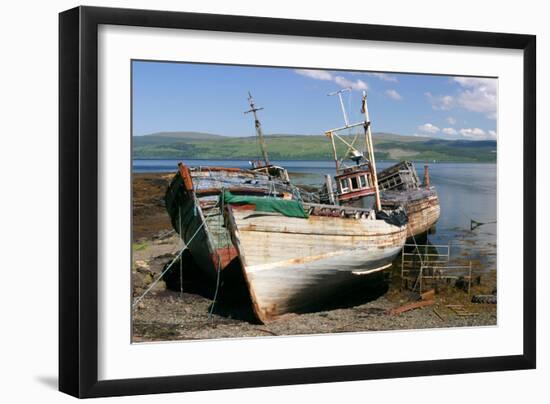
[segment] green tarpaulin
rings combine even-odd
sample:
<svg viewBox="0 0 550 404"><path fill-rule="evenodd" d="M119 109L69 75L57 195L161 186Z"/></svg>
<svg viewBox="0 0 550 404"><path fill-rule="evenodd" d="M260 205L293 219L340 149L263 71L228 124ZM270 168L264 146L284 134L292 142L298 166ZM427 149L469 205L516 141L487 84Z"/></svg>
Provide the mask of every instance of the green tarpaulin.
<svg viewBox="0 0 550 404"><path fill-rule="evenodd" d="M238 205L245 204L252 204L256 206L256 211L267 212L275 212L283 214L284 216L302 218L308 218L307 212L305 211L301 202L293 200L287 200L279 198L270 197L242 196L234 195L228 191L224 191L220 196L220 204L234 204Z"/></svg>

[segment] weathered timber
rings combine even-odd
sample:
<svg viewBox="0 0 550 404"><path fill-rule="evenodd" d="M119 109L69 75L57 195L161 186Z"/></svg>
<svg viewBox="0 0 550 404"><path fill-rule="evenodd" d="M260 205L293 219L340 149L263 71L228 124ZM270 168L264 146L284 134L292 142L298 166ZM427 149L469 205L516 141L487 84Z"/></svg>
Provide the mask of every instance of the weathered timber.
<svg viewBox="0 0 550 404"><path fill-rule="evenodd" d="M378 184L381 191L394 190L398 190L403 191L411 189L418 189L420 186L420 181L413 163L408 161L402 161L379 172L378 175Z"/></svg>
<svg viewBox="0 0 550 404"><path fill-rule="evenodd" d="M436 316L442 321L445 321L441 314L439 312L436 308L433 308L433 311Z"/></svg>
<svg viewBox="0 0 550 404"><path fill-rule="evenodd" d="M326 299L336 291L351 285L361 278L352 273L386 267L399 252L406 238L406 226L395 226L383 220L337 217L310 216L308 219L288 217L279 214L256 212L233 209L228 207L228 226L240 260L253 303L255 313L259 320L265 323L276 319L286 313L296 312Z"/></svg>
<svg viewBox="0 0 550 404"><path fill-rule="evenodd" d="M433 289L430 290L425 292L420 295L420 300L433 300L435 297L435 290Z"/></svg>
<svg viewBox="0 0 550 404"><path fill-rule="evenodd" d="M440 209L439 200L435 189L432 188L428 189L421 188L405 191L385 191L381 193L382 206L386 209L394 209L400 206L404 209L407 214L409 222L408 237L411 239L425 233L433 227L440 217Z"/></svg>
<svg viewBox="0 0 550 404"><path fill-rule="evenodd" d="M435 303L435 300L421 300L421 301L409 303L399 307L390 310L389 313L392 315L398 315L408 311L432 305Z"/></svg>
<svg viewBox="0 0 550 404"><path fill-rule="evenodd" d="M236 168L215 167L211 166L190 168L180 163L177 172L167 190L165 197L165 204L174 229L186 244L197 231L196 236L188 246L193 258L202 272L211 280L215 280L217 271L225 269L237 256L236 251L232 244L231 237L224 225L224 219L218 203L218 196L222 190L230 190L237 194L256 195L280 195L291 194L296 191L291 185L278 179L274 179L264 173Z"/></svg>

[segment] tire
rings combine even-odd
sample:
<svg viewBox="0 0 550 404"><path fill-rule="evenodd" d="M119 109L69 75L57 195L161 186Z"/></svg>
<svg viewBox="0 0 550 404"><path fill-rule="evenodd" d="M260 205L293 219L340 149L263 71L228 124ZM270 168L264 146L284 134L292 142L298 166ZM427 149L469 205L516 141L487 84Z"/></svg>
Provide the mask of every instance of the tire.
<svg viewBox="0 0 550 404"><path fill-rule="evenodd" d="M472 303L489 304L497 304L497 296L495 295L474 295L471 300Z"/></svg>

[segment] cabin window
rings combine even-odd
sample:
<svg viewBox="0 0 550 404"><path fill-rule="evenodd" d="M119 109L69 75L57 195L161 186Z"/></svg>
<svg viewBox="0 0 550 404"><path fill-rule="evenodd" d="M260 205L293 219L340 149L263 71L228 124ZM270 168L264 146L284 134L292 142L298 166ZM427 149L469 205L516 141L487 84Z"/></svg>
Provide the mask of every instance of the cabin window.
<svg viewBox="0 0 550 404"><path fill-rule="evenodd" d="M360 176L361 188L366 188L368 183L366 175L362 175L364 176Z"/></svg>
<svg viewBox="0 0 550 404"><path fill-rule="evenodd" d="M352 190L357 189L359 188L358 183L358 178L356 177L352 177L350 178L351 182L351 188Z"/></svg>
<svg viewBox="0 0 550 404"><path fill-rule="evenodd" d="M348 181L347 177L346 179L341 179L340 182L341 192L343 193L349 191Z"/></svg>

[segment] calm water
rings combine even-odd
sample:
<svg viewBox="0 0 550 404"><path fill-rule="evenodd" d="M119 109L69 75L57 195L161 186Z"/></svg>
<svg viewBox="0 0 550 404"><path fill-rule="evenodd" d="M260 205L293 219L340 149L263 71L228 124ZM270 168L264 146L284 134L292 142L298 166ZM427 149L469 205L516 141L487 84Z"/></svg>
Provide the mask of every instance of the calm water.
<svg viewBox="0 0 550 404"><path fill-rule="evenodd" d="M461 257L480 261L484 270L496 269L496 223L485 224L470 231L471 220L485 223L496 221L496 164L446 163L429 163L431 182L436 188L439 196L441 208L441 216L436 226L436 232L427 236L431 244L451 244L451 255L456 258ZM334 163L330 161L274 161L273 163L287 168L294 183L311 185L322 184L324 174L335 174ZM175 171L179 160L133 160L133 172L168 172ZM231 160L183 160L190 166L210 165L245 168L249 168L249 161ZM383 169L393 164L393 162L377 162L377 169ZM417 172L422 179L423 163L416 163Z"/></svg>

